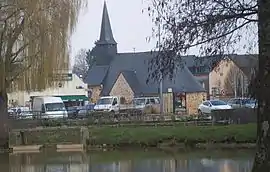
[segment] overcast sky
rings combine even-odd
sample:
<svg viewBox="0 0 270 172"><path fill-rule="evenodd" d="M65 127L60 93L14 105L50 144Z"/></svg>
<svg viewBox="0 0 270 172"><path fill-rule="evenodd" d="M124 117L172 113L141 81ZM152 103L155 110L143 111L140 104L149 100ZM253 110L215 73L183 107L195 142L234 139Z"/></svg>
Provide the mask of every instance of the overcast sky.
<svg viewBox="0 0 270 172"><path fill-rule="evenodd" d="M152 24L151 19L146 13L142 14L142 9L147 5L141 0L107 0L107 6L108 10L114 37L118 44L118 52L133 52L135 47L135 51L146 51L151 50L154 46L156 42L147 43L146 40L147 37L151 36L152 32ZM99 37L101 22L104 0L89 0L87 11L81 14L76 30L71 39L71 52L72 58L81 48L85 48L89 49L93 47L95 42Z"/></svg>
<svg viewBox="0 0 270 172"><path fill-rule="evenodd" d="M152 32L152 27L153 25L150 18L147 13L142 13L142 9L148 7L144 0L106 0L110 19L114 37L118 44L118 52L133 52L135 47L135 52L144 51L148 51L154 48L156 42L154 40L149 43L146 40L147 37L151 36ZM90 49L94 46L94 42L99 39L100 32L101 22L104 0L88 0L88 8L85 12L80 15L76 31L72 36L71 41L71 64L73 64L73 58L80 49L83 48ZM199 50L193 49L189 51L189 54L197 55ZM242 48L237 49L237 54L241 54L246 53ZM240 43L243 45L245 42Z"/></svg>

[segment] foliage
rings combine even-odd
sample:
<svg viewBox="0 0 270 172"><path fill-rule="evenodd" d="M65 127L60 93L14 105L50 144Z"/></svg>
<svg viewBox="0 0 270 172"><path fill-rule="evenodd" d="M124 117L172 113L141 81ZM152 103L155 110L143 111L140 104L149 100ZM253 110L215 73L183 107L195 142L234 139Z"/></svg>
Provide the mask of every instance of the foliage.
<svg viewBox="0 0 270 172"><path fill-rule="evenodd" d="M76 24L80 9L86 5L86 0L49 0L45 1L41 0L8 0L6 1L1 1L0 8L0 12L1 16L0 21L1 28L0 33L0 52L1 56L0 61L0 91L10 88L13 90L30 90L43 89L54 84L54 74L63 72L68 69L69 62L68 53L68 45L70 36L74 30Z"/></svg>
<svg viewBox="0 0 270 172"><path fill-rule="evenodd" d="M258 10L257 5L257 1L249 0L244 1L234 0L171 0L167 1L161 0L148 0L150 5L148 11L156 25L159 29L154 28L154 37L161 37L157 43L158 54L150 63L150 69L151 73L149 77L155 80L159 80L161 76L160 75L172 77L175 71L182 67L184 63L181 57L187 53L192 48L197 47L200 49L200 53L208 56L213 55L219 55L220 59L226 52L231 52L239 47L238 43L245 40L245 32L250 31L249 39L253 29L255 37ZM251 39L248 41L254 45L258 45L256 39Z"/></svg>
<svg viewBox="0 0 270 172"><path fill-rule="evenodd" d="M88 70L91 69L92 65L93 65L95 60L93 56L91 54L91 50L81 49L75 57L75 63L73 67L73 73L77 74L78 76L82 75L83 79L86 75Z"/></svg>

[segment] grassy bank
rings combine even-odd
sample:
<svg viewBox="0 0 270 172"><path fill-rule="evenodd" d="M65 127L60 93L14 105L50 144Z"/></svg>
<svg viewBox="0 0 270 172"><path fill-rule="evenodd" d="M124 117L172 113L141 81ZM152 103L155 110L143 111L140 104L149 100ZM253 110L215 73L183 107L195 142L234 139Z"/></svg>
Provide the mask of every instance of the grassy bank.
<svg viewBox="0 0 270 172"><path fill-rule="evenodd" d="M244 125L238 125L216 126L185 126L161 127L128 127L110 128L106 127L96 128L89 128L90 136L90 145L111 145L115 147L135 146L156 147L162 145L172 146L181 144L185 146L194 146L199 143L204 144L204 143L211 144L209 143L222 144L233 144L256 143L256 124L246 124Z"/></svg>
<svg viewBox="0 0 270 172"><path fill-rule="evenodd" d="M181 125L169 126L143 127L144 126L134 127L93 127L85 128L83 134L80 127L62 127L38 129L30 129L10 132L10 145L16 146L17 145L38 145L71 144L81 144L79 143L87 144L89 148L93 149L96 148L148 148L153 147L157 148L178 146L179 147L204 148L208 146L222 147L226 148L226 146L231 145L227 148L237 148L245 148L250 146L251 143L253 146L256 141L256 124L247 124L243 125L212 126L185 126ZM89 139L87 139L88 133L89 135Z"/></svg>

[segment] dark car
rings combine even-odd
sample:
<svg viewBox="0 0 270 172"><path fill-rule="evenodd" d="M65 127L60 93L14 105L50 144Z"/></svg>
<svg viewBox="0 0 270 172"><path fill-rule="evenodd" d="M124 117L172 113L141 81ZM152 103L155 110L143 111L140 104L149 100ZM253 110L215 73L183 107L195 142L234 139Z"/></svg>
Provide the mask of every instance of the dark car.
<svg viewBox="0 0 270 172"><path fill-rule="evenodd" d="M230 99L228 102L228 104L232 106L234 109L239 108L256 108L257 105L256 100L249 98L232 98L234 99Z"/></svg>
<svg viewBox="0 0 270 172"><path fill-rule="evenodd" d="M73 118L71 119L76 118L77 118L79 110L78 107L74 106L72 107L67 107L68 117L69 118Z"/></svg>
<svg viewBox="0 0 270 172"><path fill-rule="evenodd" d="M94 111L94 108L95 104L90 104L86 105L82 107L79 108L78 115L79 118L87 118L88 114L93 111Z"/></svg>

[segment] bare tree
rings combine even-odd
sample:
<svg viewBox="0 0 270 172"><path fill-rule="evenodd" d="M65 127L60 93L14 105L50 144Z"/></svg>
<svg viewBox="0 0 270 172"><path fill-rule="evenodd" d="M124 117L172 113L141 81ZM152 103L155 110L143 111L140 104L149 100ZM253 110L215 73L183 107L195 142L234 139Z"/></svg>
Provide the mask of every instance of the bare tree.
<svg viewBox="0 0 270 172"><path fill-rule="evenodd" d="M74 61L75 59L75 62L73 67L72 72L79 76L81 75L84 76L88 70L88 66L86 61L86 57L87 53L86 55L87 50L85 49L80 49L78 53L76 55Z"/></svg>
<svg viewBox="0 0 270 172"><path fill-rule="evenodd" d="M226 52L231 52L235 50L235 46L241 41L245 39L243 36L245 32L249 32L247 39L250 43L257 44L259 48L259 68L257 74L250 87L250 92L252 96L258 100L257 150L253 171L265 172L270 170L270 132L269 128L270 120L270 72L270 1L262 0L170 0L166 1L162 0L151 0L148 10L152 16L155 23L162 26L162 30L161 34L154 29L154 35L157 36L161 35L158 44L158 54L150 63L150 78L157 80L163 76L168 76L172 77L175 71L183 65L181 55L185 54L191 48L196 46L200 47L200 52L205 55L222 55Z"/></svg>
<svg viewBox="0 0 270 172"><path fill-rule="evenodd" d="M83 78L85 77L88 71L92 66L94 63L94 58L95 57L91 56L91 51L86 49L81 49L75 57L75 62L73 68L73 73L74 73L79 76L83 75L82 76Z"/></svg>
<svg viewBox="0 0 270 172"><path fill-rule="evenodd" d="M63 72L69 66L68 48L69 38L75 27L79 12L86 4L86 0L29 0L1 0L0 5L0 88L0 146L4 143L8 137L7 132L7 92L19 90L40 90L54 86L55 82L53 82L54 74Z"/></svg>
<svg viewBox="0 0 270 172"><path fill-rule="evenodd" d="M243 73L236 65L232 65L232 66L229 70L229 71L226 75L224 81L224 87L226 91L226 93L231 95L240 96L239 92L240 93L244 94L240 91L242 91L242 78L244 74Z"/></svg>

